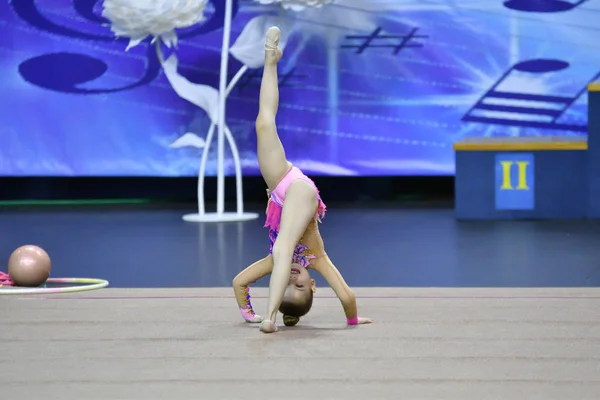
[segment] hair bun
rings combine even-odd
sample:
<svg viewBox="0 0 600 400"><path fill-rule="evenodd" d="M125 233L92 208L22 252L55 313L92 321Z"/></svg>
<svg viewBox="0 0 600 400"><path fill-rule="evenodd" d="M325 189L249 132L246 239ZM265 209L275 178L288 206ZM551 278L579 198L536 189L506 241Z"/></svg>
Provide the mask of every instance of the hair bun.
<svg viewBox="0 0 600 400"><path fill-rule="evenodd" d="M283 315L283 321L285 326L294 326L299 323L300 318L298 317L293 316L289 315Z"/></svg>

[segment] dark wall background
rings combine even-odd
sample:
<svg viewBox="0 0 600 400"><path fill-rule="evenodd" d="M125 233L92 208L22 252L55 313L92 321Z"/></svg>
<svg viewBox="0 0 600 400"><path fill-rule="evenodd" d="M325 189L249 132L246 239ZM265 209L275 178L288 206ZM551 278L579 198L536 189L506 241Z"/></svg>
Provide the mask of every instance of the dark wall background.
<svg viewBox="0 0 600 400"><path fill-rule="evenodd" d="M62 178L30 177L28 178L0 178L0 200L6 201L29 200L69 200L92 199L122 199L141 198L164 202L196 202L197 178L129 178L125 177L113 178ZM346 203L373 202L401 202L452 201L454 186L454 178L446 176L440 177L313 177L324 199L329 202ZM265 184L261 177L244 177L244 201L251 203L266 201ZM205 202L210 203L216 201L216 178L207 176L205 188ZM235 178L226 178L225 187L226 201L235 201Z"/></svg>

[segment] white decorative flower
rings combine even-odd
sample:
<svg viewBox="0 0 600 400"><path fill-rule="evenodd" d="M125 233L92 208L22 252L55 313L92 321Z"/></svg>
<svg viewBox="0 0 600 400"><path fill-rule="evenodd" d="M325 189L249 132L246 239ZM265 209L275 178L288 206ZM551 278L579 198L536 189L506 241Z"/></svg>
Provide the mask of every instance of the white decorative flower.
<svg viewBox="0 0 600 400"><path fill-rule="evenodd" d="M153 42L158 38L169 47L177 45L177 36L174 29L190 27L204 20L204 10L208 0L104 0L102 15L111 22L110 27L113 33L118 37L126 37L130 39L127 50L135 46L149 36L153 36Z"/></svg>
<svg viewBox="0 0 600 400"><path fill-rule="evenodd" d="M335 0L254 0L261 4L277 4L281 5L285 9L290 9L293 11L300 11L308 7L311 8L320 7L326 4L333 2Z"/></svg>

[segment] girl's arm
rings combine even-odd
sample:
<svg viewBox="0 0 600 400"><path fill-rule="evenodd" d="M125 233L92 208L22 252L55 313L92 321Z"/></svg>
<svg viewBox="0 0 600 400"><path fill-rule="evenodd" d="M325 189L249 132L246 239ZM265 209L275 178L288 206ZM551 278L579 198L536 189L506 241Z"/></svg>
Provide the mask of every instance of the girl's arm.
<svg viewBox="0 0 600 400"><path fill-rule="evenodd" d="M341 302L349 325L353 325L371 323L372 319L366 318L358 317L358 313L355 295L348 286L340 273L326 254L314 261L313 262L313 268L322 275L334 291Z"/></svg>
<svg viewBox="0 0 600 400"><path fill-rule="evenodd" d="M273 259L271 253L268 256L254 263L238 274L233 281L233 287L235 296L242 316L247 322L256 323L262 322L263 317L255 314L250 300L249 285L255 282L259 279L273 272Z"/></svg>

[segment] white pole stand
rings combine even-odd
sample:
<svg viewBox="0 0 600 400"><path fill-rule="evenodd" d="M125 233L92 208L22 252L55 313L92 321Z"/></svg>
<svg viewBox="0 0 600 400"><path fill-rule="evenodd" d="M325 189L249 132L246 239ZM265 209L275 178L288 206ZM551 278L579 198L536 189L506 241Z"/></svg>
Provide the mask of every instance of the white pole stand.
<svg viewBox="0 0 600 400"><path fill-rule="evenodd" d="M239 214L236 212L224 212L220 213L207 213L201 214L197 213L193 214L187 214L183 216L183 220L187 222L194 222L199 223L208 222L212 223L217 222L243 222L257 219L260 215L257 213L252 213L246 212Z"/></svg>
<svg viewBox="0 0 600 400"><path fill-rule="evenodd" d="M243 198L241 165L238 150L232 134L225 123L225 109L226 99L235 84L246 71L247 67L243 66L232 80L231 84L227 88L227 77L232 11L232 0L227 0L226 5L221 61L219 92L219 108L217 128L218 132L217 183L217 213L206 213L204 202L204 180L208 151L214 134L215 124L211 124L207 137L200 166L198 185L198 213L183 215L183 221L200 223L205 222L240 222L253 220L259 217L258 213L243 212ZM232 157L235 165L237 208L236 212L224 212L224 143L226 138L232 152Z"/></svg>

